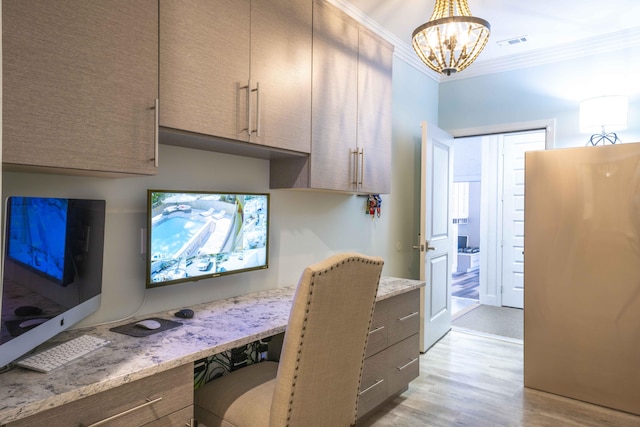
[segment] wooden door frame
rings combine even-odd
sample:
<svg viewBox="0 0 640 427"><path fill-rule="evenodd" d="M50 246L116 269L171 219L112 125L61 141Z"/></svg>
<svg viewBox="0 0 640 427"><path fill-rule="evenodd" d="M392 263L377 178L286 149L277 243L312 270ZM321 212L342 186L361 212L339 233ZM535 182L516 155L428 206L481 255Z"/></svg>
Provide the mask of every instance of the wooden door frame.
<svg viewBox="0 0 640 427"><path fill-rule="evenodd" d="M481 206L481 235L480 240L481 244L480 271L480 304L502 306L502 296L497 284L497 278L501 277L502 266L495 253L491 255L489 254L498 250L499 239L492 239L497 241L485 248L483 244L489 241L489 235L501 237L501 229L497 229L503 218L500 212L498 189L502 188L502 180L501 171L493 171L498 175L493 178L499 180L497 186L489 186L485 179L488 168L497 167L499 150L491 155L485 155L483 149L482 162L482 189L483 197L489 197L489 203L483 203L487 212L483 212ZM556 122L554 118L541 120L527 121L458 129L446 129L445 131L455 138L470 137L480 137L517 132L522 132L545 129L545 149L553 149L555 145L555 132ZM489 224L489 218L494 218L494 224ZM488 286L489 283L496 283L493 287Z"/></svg>

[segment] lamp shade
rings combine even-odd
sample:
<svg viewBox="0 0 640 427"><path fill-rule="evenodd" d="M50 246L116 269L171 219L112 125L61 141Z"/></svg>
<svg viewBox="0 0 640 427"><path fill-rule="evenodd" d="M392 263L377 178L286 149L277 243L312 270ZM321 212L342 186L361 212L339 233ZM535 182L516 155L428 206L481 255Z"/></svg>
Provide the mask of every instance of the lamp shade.
<svg viewBox="0 0 640 427"><path fill-rule="evenodd" d="M605 128L609 131L623 129L627 127L628 104L628 96L602 96L585 100L580 103L580 117L579 121L580 131L584 133L590 133L603 132Z"/></svg>

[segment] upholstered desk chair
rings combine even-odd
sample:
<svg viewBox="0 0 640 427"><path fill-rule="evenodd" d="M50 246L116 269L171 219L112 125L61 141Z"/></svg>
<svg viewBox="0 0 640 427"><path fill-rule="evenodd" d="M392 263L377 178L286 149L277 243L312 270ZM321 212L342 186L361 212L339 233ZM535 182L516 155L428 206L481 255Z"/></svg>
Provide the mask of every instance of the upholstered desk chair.
<svg viewBox="0 0 640 427"><path fill-rule="evenodd" d="M208 427L223 426L246 427L346 427L355 425L357 414L357 402L366 345L378 286L384 259L352 253L337 254L306 268L297 285L279 362L260 362L232 372L206 384L195 392L195 418Z"/></svg>

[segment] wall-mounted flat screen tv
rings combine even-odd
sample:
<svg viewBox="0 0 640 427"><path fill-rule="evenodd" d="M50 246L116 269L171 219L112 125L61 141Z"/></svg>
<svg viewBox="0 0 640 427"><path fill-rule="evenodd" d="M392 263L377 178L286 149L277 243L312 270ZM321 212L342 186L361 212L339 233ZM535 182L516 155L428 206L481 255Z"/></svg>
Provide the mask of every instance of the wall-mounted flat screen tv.
<svg viewBox="0 0 640 427"><path fill-rule="evenodd" d="M269 193L235 193L200 191L148 190L147 199L147 261L146 284L147 288L198 280L230 274L268 268L269 218Z"/></svg>

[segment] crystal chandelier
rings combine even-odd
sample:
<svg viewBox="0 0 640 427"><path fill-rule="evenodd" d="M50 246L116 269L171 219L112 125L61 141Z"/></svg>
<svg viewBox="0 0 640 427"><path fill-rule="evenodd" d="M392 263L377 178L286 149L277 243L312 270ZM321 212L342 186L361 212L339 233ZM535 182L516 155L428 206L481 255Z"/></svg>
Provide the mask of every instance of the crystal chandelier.
<svg viewBox="0 0 640 427"><path fill-rule="evenodd" d="M413 46L418 55L425 64L438 73L449 75L461 71L470 65L478 56L488 41L490 30L490 25L486 20L472 16L466 0L436 0L433 14L428 22L420 26L413 32L412 39Z"/></svg>

